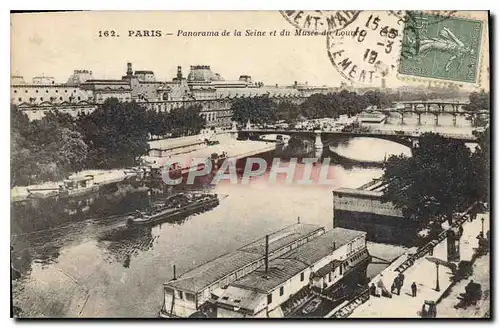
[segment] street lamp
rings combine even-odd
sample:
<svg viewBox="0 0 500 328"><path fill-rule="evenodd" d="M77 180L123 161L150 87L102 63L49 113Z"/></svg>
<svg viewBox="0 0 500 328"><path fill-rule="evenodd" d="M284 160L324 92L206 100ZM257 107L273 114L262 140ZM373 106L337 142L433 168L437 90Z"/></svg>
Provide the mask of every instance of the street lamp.
<svg viewBox="0 0 500 328"><path fill-rule="evenodd" d="M436 262L436 285L435 289L438 293L440 291L439 280L439 263Z"/></svg>
<svg viewBox="0 0 500 328"><path fill-rule="evenodd" d="M436 284L435 291L439 292L440 291L439 278L439 265L447 265L447 261L434 257L427 257L427 261L428 260L431 262L436 264Z"/></svg>

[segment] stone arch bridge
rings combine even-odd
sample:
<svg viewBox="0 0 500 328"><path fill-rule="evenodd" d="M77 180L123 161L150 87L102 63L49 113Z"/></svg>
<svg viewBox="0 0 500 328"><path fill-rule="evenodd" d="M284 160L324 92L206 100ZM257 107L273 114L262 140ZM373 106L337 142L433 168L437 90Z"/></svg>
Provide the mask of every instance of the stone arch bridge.
<svg viewBox="0 0 500 328"><path fill-rule="evenodd" d="M366 137L392 141L408 147L412 149L417 146L420 138L423 133L410 131L375 130L363 132L358 131L354 132L326 131L316 130L312 131L302 130L283 130L261 129L243 129L245 130L232 131L233 134L237 134L238 138L245 139L256 139L262 135L276 134L281 135L300 137L314 140L314 147L317 149L323 149L325 141L330 140L336 137L344 136L353 137ZM477 142L477 137L472 135L460 134L438 133L440 135L446 138L458 140L465 142Z"/></svg>
<svg viewBox="0 0 500 328"><path fill-rule="evenodd" d="M473 126L474 126L476 120L479 116L484 115L489 116L488 110L476 111L465 110L464 106L469 104L469 102L449 101L443 101L435 100L433 101L411 101L395 102L391 108L367 109L363 112L374 113L388 113L386 114L394 113L399 114L401 119L401 124L404 124L405 114L414 114L418 115L418 123L421 124L421 117L425 114L431 114L435 116L435 124L439 125L439 117L445 115L449 115L453 116L453 126L456 126L457 116L464 116L469 117Z"/></svg>

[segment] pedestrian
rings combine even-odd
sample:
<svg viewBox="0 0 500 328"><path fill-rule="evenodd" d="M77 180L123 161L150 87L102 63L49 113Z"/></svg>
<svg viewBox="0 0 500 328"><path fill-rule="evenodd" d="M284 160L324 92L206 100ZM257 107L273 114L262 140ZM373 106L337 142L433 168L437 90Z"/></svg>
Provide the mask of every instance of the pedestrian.
<svg viewBox="0 0 500 328"><path fill-rule="evenodd" d="M370 287L370 293L372 296L376 296L376 287L374 283L372 283L372 285Z"/></svg>
<svg viewBox="0 0 500 328"><path fill-rule="evenodd" d="M413 282L411 286L412 296L412 297L416 297L417 293L417 287L415 282Z"/></svg>
<svg viewBox="0 0 500 328"><path fill-rule="evenodd" d="M399 276L400 281L400 285L401 287L404 283L404 281L405 277L404 274L400 273Z"/></svg>

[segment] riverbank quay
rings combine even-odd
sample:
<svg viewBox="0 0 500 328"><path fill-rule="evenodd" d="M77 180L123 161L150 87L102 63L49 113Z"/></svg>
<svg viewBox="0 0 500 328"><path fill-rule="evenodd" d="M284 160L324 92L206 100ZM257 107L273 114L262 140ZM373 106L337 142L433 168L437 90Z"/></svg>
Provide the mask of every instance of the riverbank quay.
<svg viewBox="0 0 500 328"><path fill-rule="evenodd" d="M148 142L150 148L147 156L156 157L166 157L189 152L195 150L207 147L207 141L212 141L216 139L218 135L224 135L219 133L220 134L210 131L194 135L175 138L169 138L152 141Z"/></svg>
<svg viewBox="0 0 500 328"><path fill-rule="evenodd" d="M151 168L161 169L166 163L180 163L184 174L192 169L197 170L197 165L192 163L192 159L209 159L214 153L220 156L225 153L225 158L237 160L274 150L278 145L274 142L250 141L236 140L226 133L205 133L199 135L160 140L150 142L151 153L162 156L142 156L143 165L139 167L108 170L86 170L74 174L62 181L51 181L29 186L17 186L11 189L11 203L17 202L35 198L47 198L61 196L61 188L69 181L78 185L73 187L73 192L86 193L97 190L103 186L123 181L130 178L137 178L141 181ZM88 179L92 185L88 183L84 186L79 185L80 180ZM162 151L155 151L153 147L156 147ZM214 142L210 145L206 140Z"/></svg>
<svg viewBox="0 0 500 328"><path fill-rule="evenodd" d="M212 140L217 140L218 144L207 145L205 142L203 146L196 146L198 141L192 140L194 146L199 148L180 153L175 152L170 155L164 152L162 156L142 156L143 161L157 168L161 168L171 164L178 163L182 169L182 173L186 173L190 170L197 170L198 164L205 160L210 158L215 154L220 158L231 159L236 160L275 150L278 144L273 142L242 140L237 140L226 134L221 134L214 137ZM189 144L185 143L186 149L189 149Z"/></svg>
<svg viewBox="0 0 500 328"><path fill-rule="evenodd" d="M51 181L39 184L26 186L17 186L11 189L11 202L17 202L26 200L32 198L45 198L59 196L64 188L65 183L74 181L76 183L86 180L91 180L91 182L84 186L78 186L74 189L77 190L79 187L82 192L89 192L96 191L100 187L108 184L117 183L129 178L138 176L136 171L123 168L125 169L103 170L85 170L74 174L70 176L65 180L55 182Z"/></svg>
<svg viewBox="0 0 500 328"><path fill-rule="evenodd" d="M370 296L367 301L352 309L352 313L347 317L352 318L420 318L419 312L425 301L434 301L437 305L437 317L441 317L440 312L440 301L445 298L453 284L453 273L450 267L442 265L436 265L436 262L442 263L446 262L447 252L447 241L444 237L439 243L431 242L423 247L414 255L403 255L408 257L396 268L390 266L370 282L376 285L379 295L384 289L389 292L389 297L381 296ZM489 229L490 213L480 214L472 221L468 220L468 215L464 215L462 224L463 232L460 242L460 261L472 261L475 250L478 246L478 235L482 230L485 234ZM399 295L391 293L391 286L395 277L401 272L404 276L404 282ZM411 291L411 285L414 281L417 286L417 295L413 297ZM434 244L433 248L428 247ZM431 255L428 253L432 250ZM422 255L415 259L420 254Z"/></svg>

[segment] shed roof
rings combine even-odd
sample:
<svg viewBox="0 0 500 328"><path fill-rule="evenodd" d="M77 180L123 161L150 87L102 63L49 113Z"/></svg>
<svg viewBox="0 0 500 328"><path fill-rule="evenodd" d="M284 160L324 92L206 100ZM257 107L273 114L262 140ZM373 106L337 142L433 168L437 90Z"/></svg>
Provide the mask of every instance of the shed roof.
<svg viewBox="0 0 500 328"><path fill-rule="evenodd" d="M280 258L270 261L267 273L264 266L248 274L231 284L233 286L262 292L266 294L278 287L291 278L297 275L308 267L306 264L294 259L283 259Z"/></svg>
<svg viewBox="0 0 500 328"><path fill-rule="evenodd" d="M382 191L366 190L358 189L344 188L340 188L332 191L335 194L342 194L360 196L377 197L377 198L382 196L383 192Z"/></svg>
<svg viewBox="0 0 500 328"><path fill-rule="evenodd" d="M192 270L187 272L176 280L168 282L168 286L186 291L190 291L195 293L207 287L218 280L243 267L261 258L262 256L258 254L251 253L240 251L226 254L195 268Z"/></svg>
<svg viewBox="0 0 500 328"><path fill-rule="evenodd" d="M365 234L365 232L341 228L335 228L328 231L322 235L316 238L296 249L280 257L289 258L297 260L309 265L313 265L326 256L333 252L333 244L335 241L335 247L338 248L352 240Z"/></svg>
<svg viewBox="0 0 500 328"><path fill-rule="evenodd" d="M297 223L275 232L269 235L269 252L271 253L284 246L304 237L324 229L324 228L318 225L311 224ZM248 245L241 248L240 250L253 253L257 253L265 256L265 237L262 237Z"/></svg>
<svg viewBox="0 0 500 328"><path fill-rule="evenodd" d="M229 286L217 301L219 303L238 308L238 307L250 310L256 312L262 305L264 308L267 303L267 294L254 290L245 289L233 286Z"/></svg>
<svg viewBox="0 0 500 328"><path fill-rule="evenodd" d="M265 254L265 237L245 246L234 252L222 255L211 261L205 263L181 275L177 280L173 280L167 283L167 286L185 291L198 292L230 274L254 262L264 258ZM325 229L320 226L309 224L298 223L287 227L276 232L270 235L269 242L269 251L270 253L295 241L316 232Z"/></svg>
<svg viewBox="0 0 500 328"><path fill-rule="evenodd" d="M332 272L343 263L342 261L335 259L334 260L330 262L316 271L315 273L314 271L314 276L321 277L323 277L330 272Z"/></svg>

